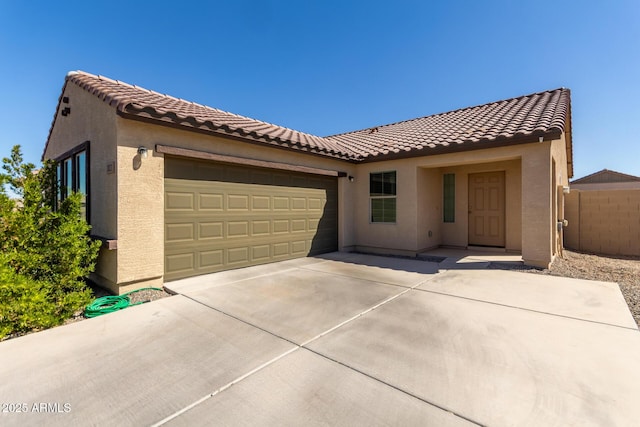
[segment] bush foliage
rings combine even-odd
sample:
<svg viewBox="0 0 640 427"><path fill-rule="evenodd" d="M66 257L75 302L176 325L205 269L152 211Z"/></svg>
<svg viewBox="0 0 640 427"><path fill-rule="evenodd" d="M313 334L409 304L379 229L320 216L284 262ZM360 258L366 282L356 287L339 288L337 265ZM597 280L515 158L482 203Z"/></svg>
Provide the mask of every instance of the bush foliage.
<svg viewBox="0 0 640 427"><path fill-rule="evenodd" d="M65 320L72 317L78 310L86 305L91 299L91 291L87 289L62 294L52 282L34 280L23 275L18 274L6 264L3 254L0 258L0 339L10 335L26 333L32 331L48 328L62 324Z"/></svg>
<svg viewBox="0 0 640 427"><path fill-rule="evenodd" d="M88 237L89 226L80 213L81 196L73 193L54 209L56 203L55 164L47 160L39 171L35 171L34 164L24 163L19 146L14 146L10 157L2 159L4 173L0 175L0 265L3 269L0 278L0 337L9 333L44 328L59 324L89 302L91 293L87 290L84 279L94 270L100 242L93 241ZM20 199L10 199L6 186Z"/></svg>

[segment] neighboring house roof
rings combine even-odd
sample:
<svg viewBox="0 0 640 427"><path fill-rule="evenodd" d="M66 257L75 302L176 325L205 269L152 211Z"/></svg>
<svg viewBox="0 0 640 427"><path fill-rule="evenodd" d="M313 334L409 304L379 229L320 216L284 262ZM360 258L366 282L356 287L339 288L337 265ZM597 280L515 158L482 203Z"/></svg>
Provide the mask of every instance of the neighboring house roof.
<svg viewBox="0 0 640 427"><path fill-rule="evenodd" d="M626 174L606 169L602 170L578 179L571 181L571 184L582 184L605 183L628 182L640 182L640 177Z"/></svg>
<svg viewBox="0 0 640 427"><path fill-rule="evenodd" d="M89 92L117 110L122 117L147 121L205 132L219 134L274 146L308 152L356 162L363 161L376 161L400 157L419 156L444 152L474 149L537 141L539 137L556 140L562 132L567 132L568 160L571 170L571 136L570 91L563 88L410 120L327 137L321 137L271 124L180 99L118 81L80 71L67 74L65 85L74 84ZM55 124L55 116L51 130Z"/></svg>

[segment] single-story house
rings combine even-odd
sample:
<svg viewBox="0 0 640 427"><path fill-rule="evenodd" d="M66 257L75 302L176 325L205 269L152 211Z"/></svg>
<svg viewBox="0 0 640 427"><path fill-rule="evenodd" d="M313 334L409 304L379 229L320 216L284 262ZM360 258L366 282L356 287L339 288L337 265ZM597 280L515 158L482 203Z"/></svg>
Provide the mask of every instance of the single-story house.
<svg viewBox="0 0 640 427"><path fill-rule="evenodd" d="M607 169L604 169L594 173L572 181L570 183L571 189L582 190L605 190L628 189L640 189L640 177L619 172Z"/></svg>
<svg viewBox="0 0 640 427"><path fill-rule="evenodd" d="M414 255L441 246L461 248L488 247L521 254L525 263L546 268L554 259L558 234L557 221L563 218L563 189L572 175L572 154L570 90L562 88L323 138L215 109L100 76L78 71L67 74L42 158L57 160L62 199L70 190L86 193L85 212L94 235L104 241L93 280L117 292L207 273L338 250L407 255Z"/></svg>

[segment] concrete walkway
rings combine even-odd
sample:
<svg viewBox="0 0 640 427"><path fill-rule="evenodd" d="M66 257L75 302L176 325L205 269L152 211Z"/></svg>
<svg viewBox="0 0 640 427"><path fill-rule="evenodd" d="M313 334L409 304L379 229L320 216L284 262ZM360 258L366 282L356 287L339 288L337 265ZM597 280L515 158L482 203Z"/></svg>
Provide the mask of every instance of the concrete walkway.
<svg viewBox="0 0 640 427"><path fill-rule="evenodd" d="M441 269L447 264L355 254L336 253L225 272L167 283L179 295L89 320L0 343L0 402L4 405L0 425L441 425L634 425L640 417L640 335L616 284L485 269Z"/></svg>

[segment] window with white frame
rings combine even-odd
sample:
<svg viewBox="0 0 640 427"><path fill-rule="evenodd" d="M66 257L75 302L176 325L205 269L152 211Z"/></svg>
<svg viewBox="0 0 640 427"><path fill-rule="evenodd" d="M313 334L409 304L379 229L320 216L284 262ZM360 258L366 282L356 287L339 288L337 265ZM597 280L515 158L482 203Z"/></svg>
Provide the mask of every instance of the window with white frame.
<svg viewBox="0 0 640 427"><path fill-rule="evenodd" d="M379 172L370 174L370 217L372 223L396 223L396 171L390 171L388 172Z"/></svg>

